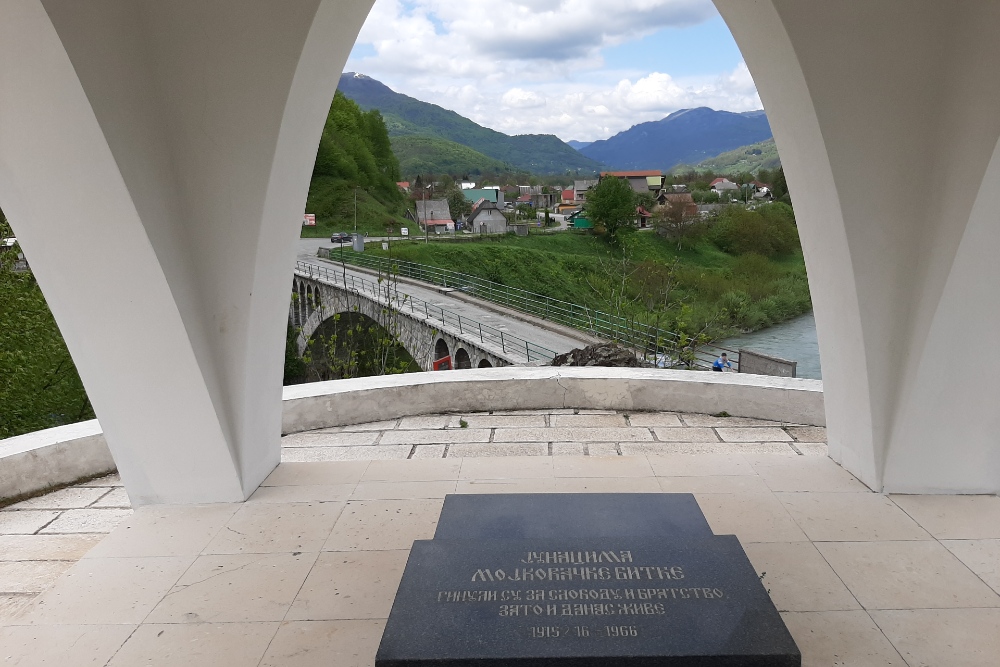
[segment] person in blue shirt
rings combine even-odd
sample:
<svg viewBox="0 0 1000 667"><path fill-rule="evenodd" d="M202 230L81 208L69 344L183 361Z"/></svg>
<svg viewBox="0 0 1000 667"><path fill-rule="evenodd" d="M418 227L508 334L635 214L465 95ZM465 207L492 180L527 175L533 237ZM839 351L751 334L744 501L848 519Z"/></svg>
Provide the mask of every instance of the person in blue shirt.
<svg viewBox="0 0 1000 667"><path fill-rule="evenodd" d="M724 351L720 356L720 357L715 360L712 366L712 370L716 372L723 372L724 368L732 369L732 366L727 357L727 355Z"/></svg>

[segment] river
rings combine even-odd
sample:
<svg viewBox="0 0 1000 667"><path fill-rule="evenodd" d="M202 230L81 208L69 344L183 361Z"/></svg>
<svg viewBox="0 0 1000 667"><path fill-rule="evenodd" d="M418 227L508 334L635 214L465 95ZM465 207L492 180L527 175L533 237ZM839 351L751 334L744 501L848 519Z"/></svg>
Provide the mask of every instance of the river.
<svg viewBox="0 0 1000 667"><path fill-rule="evenodd" d="M797 377L817 379L822 379L814 314L810 312L786 322L754 332L723 340L718 344L725 348L736 350L743 348L797 362Z"/></svg>

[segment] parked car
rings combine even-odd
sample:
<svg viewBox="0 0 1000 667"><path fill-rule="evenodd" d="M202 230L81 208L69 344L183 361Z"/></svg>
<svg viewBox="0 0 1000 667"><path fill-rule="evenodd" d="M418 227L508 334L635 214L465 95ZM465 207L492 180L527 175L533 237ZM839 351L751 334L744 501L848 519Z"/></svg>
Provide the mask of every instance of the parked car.
<svg viewBox="0 0 1000 667"><path fill-rule="evenodd" d="M338 232L332 234L330 239L332 243L348 243L352 242L352 235L344 232Z"/></svg>

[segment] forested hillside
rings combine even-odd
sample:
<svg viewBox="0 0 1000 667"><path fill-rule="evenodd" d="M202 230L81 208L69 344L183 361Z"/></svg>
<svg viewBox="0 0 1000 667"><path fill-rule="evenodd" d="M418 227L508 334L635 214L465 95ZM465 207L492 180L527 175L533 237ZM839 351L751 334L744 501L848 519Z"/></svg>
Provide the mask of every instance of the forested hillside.
<svg viewBox="0 0 1000 667"><path fill-rule="evenodd" d="M493 159L510 165L515 169L537 174L559 174L578 170L582 173L594 173L601 168L600 163L586 157L553 135L522 135L510 136L479 125L453 111L397 93L378 81L366 76L348 72L341 77L338 89L365 109L378 109L383 113L391 136L414 135L436 137L466 146ZM444 173L445 169L435 169L433 173ZM403 170L407 176L415 175Z"/></svg>
<svg viewBox="0 0 1000 667"><path fill-rule="evenodd" d="M712 172L718 175L733 175L743 173L757 174L761 170L777 170L782 164L773 138L766 141L740 147L705 160L693 166L683 165L673 169L674 174L688 171L705 172Z"/></svg>
<svg viewBox="0 0 1000 667"><path fill-rule="evenodd" d="M512 171L510 166L461 144L436 137L412 135L408 136L394 136L391 140L393 150L400 163L400 171L406 175L429 174L468 175L473 176L485 173L500 173Z"/></svg>
<svg viewBox="0 0 1000 667"><path fill-rule="evenodd" d="M385 123L377 110L362 111L357 104L338 91L333 101L317 152L316 161L305 211L317 215L318 228L304 228L304 232L323 236L333 229L342 230L353 229L356 188L358 201L358 230L381 232L390 224L398 224L404 211L405 199L395 183L400 180L399 164L393 152Z"/></svg>

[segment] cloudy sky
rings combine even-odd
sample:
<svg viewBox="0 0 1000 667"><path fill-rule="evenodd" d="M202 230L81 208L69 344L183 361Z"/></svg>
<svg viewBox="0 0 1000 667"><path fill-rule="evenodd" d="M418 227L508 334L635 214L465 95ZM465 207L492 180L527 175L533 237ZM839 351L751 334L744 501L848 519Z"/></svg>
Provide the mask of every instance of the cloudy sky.
<svg viewBox="0 0 1000 667"><path fill-rule="evenodd" d="M565 140L589 141L606 138L639 122L659 119L678 109L699 106L738 111L762 108L755 86L729 30L709 0L377 0L345 68L378 79L398 92L451 109L481 124L509 134L552 133Z"/></svg>

